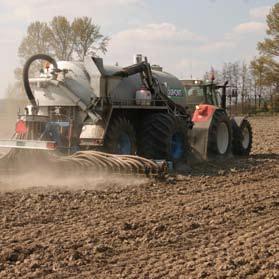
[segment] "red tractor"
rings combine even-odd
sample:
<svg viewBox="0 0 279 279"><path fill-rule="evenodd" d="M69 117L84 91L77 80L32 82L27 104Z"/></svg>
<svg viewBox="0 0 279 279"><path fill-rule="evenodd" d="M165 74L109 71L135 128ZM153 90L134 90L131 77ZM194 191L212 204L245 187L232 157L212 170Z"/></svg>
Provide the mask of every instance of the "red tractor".
<svg viewBox="0 0 279 279"><path fill-rule="evenodd" d="M227 96L228 82L223 85L218 85L213 82L193 81L182 81L185 87L187 99L187 103L190 111L192 111L192 120L194 123L194 129L192 129L191 140L192 147L196 154L197 154L204 159L210 158L217 155L222 156L232 153L239 156L245 156L249 155L252 147L252 128L250 123L246 117L238 116L229 116L227 112L226 101ZM236 89L229 88L235 94Z"/></svg>

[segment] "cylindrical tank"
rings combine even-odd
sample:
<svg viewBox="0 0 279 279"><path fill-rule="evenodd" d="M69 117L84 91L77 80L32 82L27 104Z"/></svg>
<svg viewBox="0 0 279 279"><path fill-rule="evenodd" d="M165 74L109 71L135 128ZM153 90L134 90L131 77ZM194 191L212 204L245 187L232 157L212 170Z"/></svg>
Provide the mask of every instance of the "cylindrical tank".
<svg viewBox="0 0 279 279"><path fill-rule="evenodd" d="M106 97L118 103L122 101L127 104L150 105L152 97L149 90L141 88L143 86L140 74L132 75L126 78L113 75L123 70L123 68L115 66L103 66L106 76L103 76L97 69L93 72L89 73L83 62L63 62L58 62L58 68L62 70L65 69L67 72L63 81L66 88L72 92L78 99L82 101L85 106L90 106L91 102L97 97ZM185 90L182 83L174 76L165 72L152 70L153 77L157 79L164 94L165 94L176 103L186 107L186 97ZM68 98L62 87L58 87L54 85L50 85L45 88L41 87L34 90L34 95L40 106L75 106L76 104L74 100Z"/></svg>
<svg viewBox="0 0 279 279"><path fill-rule="evenodd" d="M153 75L159 82L161 87L165 87L166 90L163 90L163 93L166 92L167 96L173 101L178 104L184 107L188 106L187 105L186 100L186 93L183 85L179 79L173 75L166 72L156 71L152 71Z"/></svg>
<svg viewBox="0 0 279 279"><path fill-rule="evenodd" d="M67 70L67 73L64 78L63 82L68 89L79 99L86 105L90 105L91 101L95 96L94 92L90 84L90 78L82 62L60 61L57 63L60 70ZM34 96L40 106L77 106L65 93L63 87L58 86L51 84L47 86L34 87Z"/></svg>
<svg viewBox="0 0 279 279"><path fill-rule="evenodd" d="M158 80L162 90L171 100L178 104L185 107L186 105L186 96L184 87L180 80L174 76L168 73L159 71L154 71L153 69L152 73L154 77ZM123 78L114 89L107 93L110 98L115 101L119 100L128 101L134 101L138 98L136 96L138 91L142 88L142 82L139 74L131 76L127 78ZM112 78L110 82L110 79L107 83L114 82L115 78Z"/></svg>

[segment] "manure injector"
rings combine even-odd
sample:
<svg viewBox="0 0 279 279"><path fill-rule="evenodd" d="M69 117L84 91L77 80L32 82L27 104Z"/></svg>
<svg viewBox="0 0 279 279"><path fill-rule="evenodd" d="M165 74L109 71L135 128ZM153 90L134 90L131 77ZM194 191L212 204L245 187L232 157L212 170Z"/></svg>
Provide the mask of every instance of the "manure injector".
<svg viewBox="0 0 279 279"><path fill-rule="evenodd" d="M189 153L198 154L199 158L206 159L213 154L223 156L235 150L234 145L239 143L243 147L238 155L248 155L249 151L246 144L242 124L247 120L243 118L229 119L224 108L208 104L204 104L196 108L193 116L188 112L186 91L181 81L171 74L162 71L160 67L152 67L146 59L138 55L134 64L128 67L106 66L101 58L87 56L83 62L61 61L57 62L49 56L44 54L39 54L31 57L25 64L23 71L23 82L25 91L30 103L25 109L25 113L18 115L15 137L10 140L0 140L0 146L12 149L0 161L1 167L17 167L17 164L33 167L43 164L52 169L70 173L80 171L118 173L135 173L153 176L163 176L167 171L167 162L173 162L174 166L187 162ZM46 61L45 65L38 76L30 78L29 74L31 65L39 65L38 61ZM249 137L249 146L253 138Z"/></svg>

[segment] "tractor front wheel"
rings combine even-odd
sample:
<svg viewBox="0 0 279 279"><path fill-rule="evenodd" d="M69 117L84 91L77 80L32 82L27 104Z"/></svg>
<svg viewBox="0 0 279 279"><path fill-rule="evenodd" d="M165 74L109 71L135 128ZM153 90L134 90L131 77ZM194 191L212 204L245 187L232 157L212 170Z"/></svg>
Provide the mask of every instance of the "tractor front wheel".
<svg viewBox="0 0 279 279"><path fill-rule="evenodd" d="M227 115L224 111L218 110L214 113L213 117L209 132L208 149L209 157L210 155L212 156L217 155L224 156L228 154L231 150L232 140L232 133L230 121Z"/></svg>

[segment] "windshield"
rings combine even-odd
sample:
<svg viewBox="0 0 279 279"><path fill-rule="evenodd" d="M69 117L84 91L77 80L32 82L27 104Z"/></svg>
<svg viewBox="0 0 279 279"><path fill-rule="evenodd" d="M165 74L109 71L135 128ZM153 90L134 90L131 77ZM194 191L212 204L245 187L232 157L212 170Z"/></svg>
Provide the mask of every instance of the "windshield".
<svg viewBox="0 0 279 279"><path fill-rule="evenodd" d="M204 92L202 87L196 86L188 89L186 89L187 103L189 105L195 105L200 103L204 103Z"/></svg>

